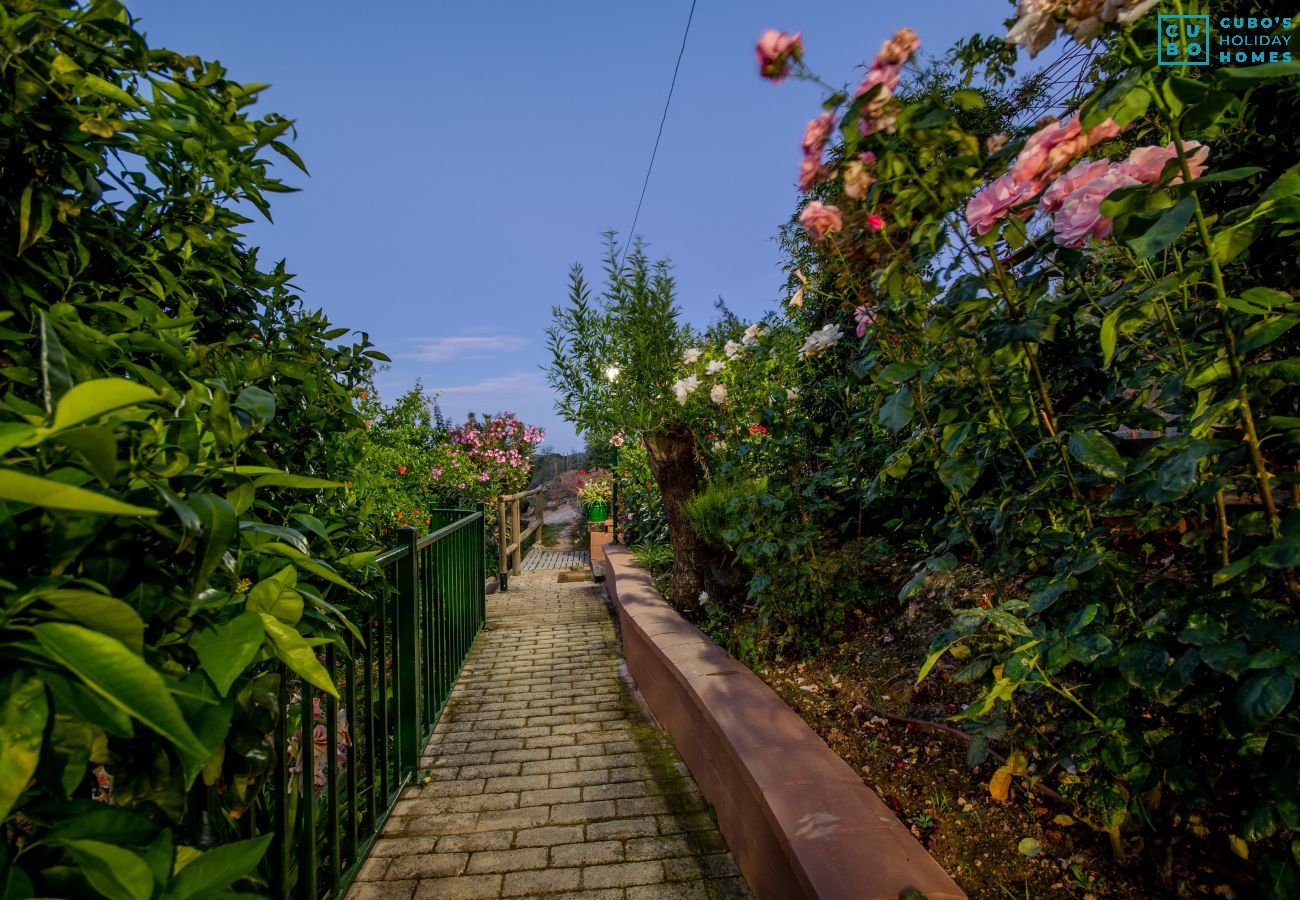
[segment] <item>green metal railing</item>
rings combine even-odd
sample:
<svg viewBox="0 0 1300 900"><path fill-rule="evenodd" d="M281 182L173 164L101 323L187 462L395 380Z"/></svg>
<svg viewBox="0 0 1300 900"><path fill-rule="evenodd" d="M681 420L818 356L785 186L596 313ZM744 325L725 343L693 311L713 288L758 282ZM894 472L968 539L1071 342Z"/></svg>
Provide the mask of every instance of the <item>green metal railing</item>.
<svg viewBox="0 0 1300 900"><path fill-rule="evenodd" d="M365 622L324 647L320 657L340 693L338 701L280 667L279 671L273 766L263 799L242 824L247 835L272 831L276 837L262 867L273 897L315 900L343 895L401 792L416 773L422 749L434 728L485 618L484 512L481 503L477 510L434 510L431 515L432 533L420 537L412 527L399 530L399 544L376 558L379 578L366 586L374 601Z"/></svg>

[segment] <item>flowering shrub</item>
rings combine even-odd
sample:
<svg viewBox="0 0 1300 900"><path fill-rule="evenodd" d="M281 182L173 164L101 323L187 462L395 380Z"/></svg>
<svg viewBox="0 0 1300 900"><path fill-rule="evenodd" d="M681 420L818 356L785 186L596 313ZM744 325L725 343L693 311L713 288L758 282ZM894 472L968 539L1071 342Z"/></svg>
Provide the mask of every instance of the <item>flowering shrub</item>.
<svg viewBox="0 0 1300 900"><path fill-rule="evenodd" d="M1190 72L1157 67L1151 2L1066 3L1021 0L1009 40L1037 53L1063 28L1078 41L1096 41L1103 81L1067 115L1019 131L989 113L990 91L961 87L908 93L896 77L917 43L905 30L886 44L857 92L828 98L840 141L822 163L823 110L804 132L802 175L816 150L799 232L787 234L797 273L787 314L810 377L785 382L800 391L798 412L835 452L812 452L768 487L808 508L929 547L901 596L917 596L930 572L980 565L998 586L987 603L959 611L919 672L923 679L938 667L979 687L978 699L958 718L973 735L972 760L998 742L1075 804L1075 817L1107 833L1119 855L1137 846L1196 846L1199 852L1248 858L1263 894L1280 898L1300 892L1296 842L1300 788L1281 774L1300 764L1300 715L1293 685L1300 672L1298 467L1297 220L1300 198L1294 130L1283 118L1300 94L1294 62ZM734 529L759 535L778 513L759 509ZM994 73L1005 62L1000 51L977 51L964 57ZM1004 800L1020 765L997 772L989 790ZM807 58L800 42L781 71L804 78ZM719 450L718 466L744 465L731 435ZM802 425L767 424L777 445Z"/></svg>

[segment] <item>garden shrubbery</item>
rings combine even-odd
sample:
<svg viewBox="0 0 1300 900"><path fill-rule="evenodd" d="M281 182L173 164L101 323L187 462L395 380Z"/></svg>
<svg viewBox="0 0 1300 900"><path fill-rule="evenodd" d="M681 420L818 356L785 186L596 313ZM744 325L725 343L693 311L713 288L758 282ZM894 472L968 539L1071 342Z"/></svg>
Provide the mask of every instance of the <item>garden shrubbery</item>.
<svg viewBox="0 0 1300 900"><path fill-rule="evenodd" d="M1299 100L1296 62L1186 69L1156 67L1156 21L1147 4L1116 4L1122 14L1085 20L1052 3L1023 7L1011 37L1036 51L1059 30L1095 43L1094 85L1062 116L1018 126L1004 81L1014 69L1014 51L995 38L960 46L961 77L903 76L920 39L905 28L887 42L855 90L833 91L803 136L802 209L784 235L791 281L782 311L750 325L725 317L705 335L690 333L675 371L644 387L657 401L678 403L675 425L692 429L696 470L717 481L762 477L766 488L731 510L725 542L751 574L747 592L770 649L831 644L846 607L877 600L882 543L914 567L899 596L922 603L928 576L978 566L995 590L956 613L917 675L935 672L971 685L975 701L958 716L979 762L993 745L1008 756L988 787L997 799L1030 770L1072 803L1074 818L1108 834L1118 855L1143 847L1168 881L1174 858L1208 852L1231 859L1271 898L1300 894L1300 789L1291 774L1300 762L1300 624L1294 608L1300 597L1300 354L1296 224L1300 219L1300 148L1287 112ZM813 79L797 36L767 34L758 49L764 75Z"/></svg>

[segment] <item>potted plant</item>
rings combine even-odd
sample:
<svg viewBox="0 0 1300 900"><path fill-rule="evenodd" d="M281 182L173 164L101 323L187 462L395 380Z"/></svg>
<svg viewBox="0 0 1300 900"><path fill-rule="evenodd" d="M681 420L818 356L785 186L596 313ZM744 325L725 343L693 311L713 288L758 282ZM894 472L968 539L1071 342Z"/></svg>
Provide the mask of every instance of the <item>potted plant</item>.
<svg viewBox="0 0 1300 900"><path fill-rule="evenodd" d="M574 487L575 492L586 508L589 522L602 523L609 517L610 499L612 491L612 478L607 471L596 469L589 473L582 471Z"/></svg>

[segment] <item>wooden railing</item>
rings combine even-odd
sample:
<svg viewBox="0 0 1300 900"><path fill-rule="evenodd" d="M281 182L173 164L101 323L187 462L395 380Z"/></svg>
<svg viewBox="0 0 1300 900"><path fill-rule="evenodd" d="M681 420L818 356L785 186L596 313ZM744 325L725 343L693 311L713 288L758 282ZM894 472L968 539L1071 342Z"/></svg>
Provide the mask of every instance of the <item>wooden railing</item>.
<svg viewBox="0 0 1300 900"><path fill-rule="evenodd" d="M540 487L514 494L501 496L498 505L499 586L503 591L508 589L508 575L521 575L522 550L524 543L542 527L544 515L544 501L541 496L545 488ZM531 520L525 526L521 517L521 505L531 499Z"/></svg>

